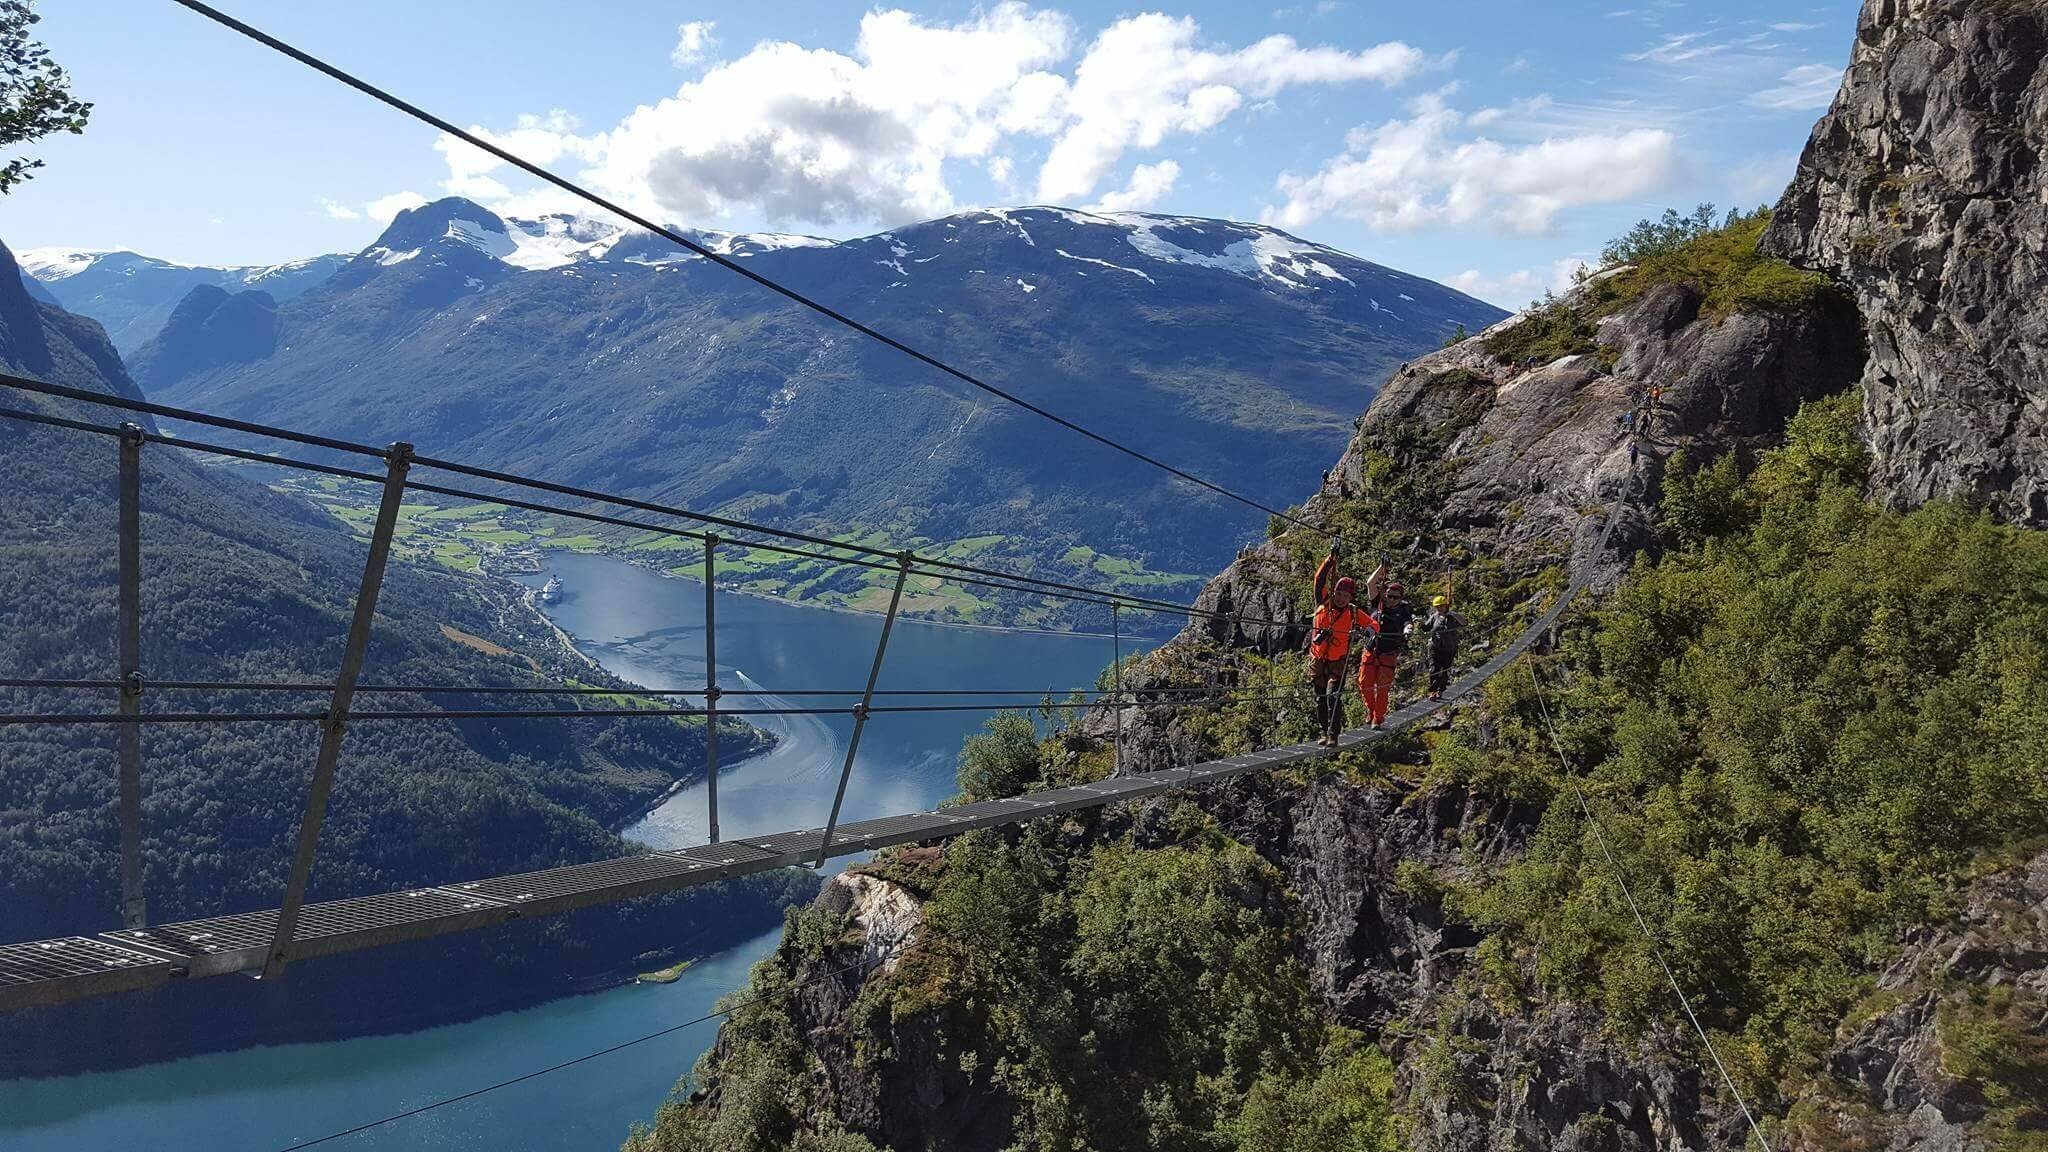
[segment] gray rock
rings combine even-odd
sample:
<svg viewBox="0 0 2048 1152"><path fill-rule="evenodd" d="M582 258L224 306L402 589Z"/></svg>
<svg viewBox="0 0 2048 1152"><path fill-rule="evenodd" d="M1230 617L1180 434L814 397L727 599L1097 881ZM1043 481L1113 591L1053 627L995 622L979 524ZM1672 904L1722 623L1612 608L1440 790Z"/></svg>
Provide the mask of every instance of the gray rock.
<svg viewBox="0 0 2048 1152"><path fill-rule="evenodd" d="M1848 73L1830 111L1816 126L1763 245L1766 251L1832 275L1852 288L1869 333L1865 419L1876 461L1873 482L1884 498L1908 506L1944 496L1979 500L2006 520L2048 527L2048 308L2048 189L2040 165L2048 140L2048 5L1970 0L1866 0Z"/></svg>

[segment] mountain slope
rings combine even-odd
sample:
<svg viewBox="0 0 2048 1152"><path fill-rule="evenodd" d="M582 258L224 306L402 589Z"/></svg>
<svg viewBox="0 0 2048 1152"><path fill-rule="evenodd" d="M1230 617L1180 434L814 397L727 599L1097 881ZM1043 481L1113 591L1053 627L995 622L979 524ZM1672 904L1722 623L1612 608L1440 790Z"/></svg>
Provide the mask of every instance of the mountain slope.
<svg viewBox="0 0 2048 1152"><path fill-rule="evenodd" d="M508 223L466 200L444 200L400 216L382 238L316 290L279 304L275 354L151 386L168 401L378 441L404 435L426 448L574 482L722 509L782 524L951 540L997 537L996 553L1072 574L1076 548L1171 572L1207 569L1264 526L1262 517L968 388L661 242L574 220ZM955 216L841 244L796 237L706 235L762 271L1052 410L1277 505L1302 488L1343 441L1374 380L1464 325L1476 330L1502 313L1451 290L1262 228L1216 221L1036 208Z"/></svg>
<svg viewBox="0 0 2048 1152"><path fill-rule="evenodd" d="M128 252L43 248L19 252L18 261L39 294L73 312L100 321L122 355L130 354L156 335L180 300L197 287L265 291L278 300L289 299L319 284L348 261L347 255L327 255L273 266L201 267L181 265Z"/></svg>
<svg viewBox="0 0 2048 1152"><path fill-rule="evenodd" d="M615 856L626 848L609 830L703 765L702 730L653 718L623 721L358 724L346 742L311 890L316 900ZM773 923L779 879L705 897L588 916L577 929L524 930L357 964L309 965L291 993L177 988L161 996L14 1018L0 1067L48 1069L362 1026L432 1019L486 1001L561 989L565 977L685 941L696 929L675 911L696 908L714 940ZM333 677L362 565L362 544L328 514L158 444L143 449L143 665L149 679L319 681ZM317 737L310 724L152 726L144 732L145 860L151 918L162 922L274 906L283 888ZM106 437L0 420L0 443L12 480L0 502L0 664L9 677L108 678L114 676L114 442ZM111 927L116 905L113 739L104 726L0 728L0 940L35 939ZM570 675L616 684L560 649L549 626L509 589L395 561L380 599L365 677L402 683L517 684ZM132 397L138 395L99 325L30 298L0 247L0 368L64 385ZM257 711L307 707L306 697L149 693L150 707ZM89 693L2 689L0 709L10 713L108 710L112 702ZM98 423L119 422L108 411L9 391L5 403ZM381 697L399 708L492 707L491 700L401 697ZM113 1043L125 1021L156 1020L130 1042ZM759 734L738 726L721 738L756 747Z"/></svg>

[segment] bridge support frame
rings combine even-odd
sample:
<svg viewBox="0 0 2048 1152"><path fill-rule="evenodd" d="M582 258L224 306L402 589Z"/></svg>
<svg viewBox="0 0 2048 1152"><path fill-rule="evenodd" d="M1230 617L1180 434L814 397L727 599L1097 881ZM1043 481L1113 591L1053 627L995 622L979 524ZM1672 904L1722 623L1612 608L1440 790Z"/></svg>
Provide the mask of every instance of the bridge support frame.
<svg viewBox="0 0 2048 1152"><path fill-rule="evenodd" d="M145 439L144 429L136 422L123 423L119 437L118 550L118 639L119 713L125 717L140 717L143 686L140 645L140 510L141 454ZM147 925L142 848L141 723L133 720L118 726L118 793L123 927L139 930Z"/></svg>
<svg viewBox="0 0 2048 1152"><path fill-rule="evenodd" d="M854 709L855 721L829 816L823 834L814 867L822 868L829 854L847 786L865 725L869 718L879 674L905 585L914 557L910 551L898 555L898 572L891 600L884 620L875 655L860 703Z"/></svg>
<svg viewBox="0 0 2048 1152"><path fill-rule="evenodd" d="M357 679L363 666L379 593L386 569L413 452L412 444L398 441L387 451L387 477L371 538L368 556L331 703L324 719L322 737L304 813L299 825L295 855L261 977L268 979L280 978L288 961L313 864Z"/></svg>
<svg viewBox="0 0 2048 1152"><path fill-rule="evenodd" d="M721 692L717 684L715 604L715 555L720 539L716 534L705 534L704 545L706 700L705 708L707 768L706 772L708 815L708 843L717 844L720 839L718 812L718 722L717 707Z"/></svg>
<svg viewBox="0 0 2048 1152"><path fill-rule="evenodd" d="M1121 659L1120 624L1120 605L1112 601L1113 679L1112 704L1115 725L1113 751L1113 776L1122 776L1121 748L1124 710L1123 701L1123 667Z"/></svg>

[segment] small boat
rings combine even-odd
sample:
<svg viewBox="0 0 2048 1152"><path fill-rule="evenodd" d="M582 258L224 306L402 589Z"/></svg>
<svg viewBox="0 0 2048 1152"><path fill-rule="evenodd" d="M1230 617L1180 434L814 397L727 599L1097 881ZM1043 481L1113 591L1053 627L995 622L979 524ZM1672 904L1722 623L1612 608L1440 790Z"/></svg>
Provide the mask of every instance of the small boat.
<svg viewBox="0 0 2048 1152"><path fill-rule="evenodd" d="M563 582L559 576L555 575L550 577L540 591L538 597L542 603L553 603L559 600L563 586Z"/></svg>

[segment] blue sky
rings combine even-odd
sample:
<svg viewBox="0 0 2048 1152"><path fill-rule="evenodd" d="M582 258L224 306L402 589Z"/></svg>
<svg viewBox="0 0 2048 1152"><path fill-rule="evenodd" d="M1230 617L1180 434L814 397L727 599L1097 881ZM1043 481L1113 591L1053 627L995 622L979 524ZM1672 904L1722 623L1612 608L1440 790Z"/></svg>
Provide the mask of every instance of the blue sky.
<svg viewBox="0 0 2048 1152"><path fill-rule="evenodd" d="M1150 10L1095 3L718 3L354 0L347 4L220 0L229 11L664 218L693 226L851 236L970 206L1052 203L1252 219L1515 306L1527 301L1633 221L1667 206L1775 200L1849 53L1857 5L1639 0L1582 3L1280 0L1262 5L1194 0ZM459 191L514 215L569 206L382 107L162 0L45 0L40 34L96 109L88 134L37 145L49 168L0 203L0 239L15 247L121 247L188 263L267 263L368 245L396 206Z"/></svg>

